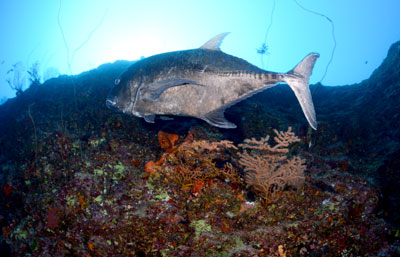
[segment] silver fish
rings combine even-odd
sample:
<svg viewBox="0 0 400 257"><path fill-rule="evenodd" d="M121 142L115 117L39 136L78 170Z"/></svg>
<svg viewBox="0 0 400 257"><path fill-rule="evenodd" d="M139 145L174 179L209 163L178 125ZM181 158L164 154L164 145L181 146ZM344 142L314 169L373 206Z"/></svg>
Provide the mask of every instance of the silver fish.
<svg viewBox="0 0 400 257"><path fill-rule="evenodd" d="M203 120L214 126L222 128L236 128L236 125L228 121L224 116L224 111L229 107L253 95L276 85L281 82L286 82L294 92L311 127L317 130L317 124L314 107L309 87L309 78L319 54L313 53L308 55L293 69L286 73L278 73L266 71L255 66L242 59L223 53L220 49L221 42L228 33L223 33L214 37L198 49L169 52L152 56L141 60L133 64L117 79L107 98L106 103L109 108L139 117L143 117L148 122L154 123L155 115L165 116L174 115L195 117Z"/></svg>

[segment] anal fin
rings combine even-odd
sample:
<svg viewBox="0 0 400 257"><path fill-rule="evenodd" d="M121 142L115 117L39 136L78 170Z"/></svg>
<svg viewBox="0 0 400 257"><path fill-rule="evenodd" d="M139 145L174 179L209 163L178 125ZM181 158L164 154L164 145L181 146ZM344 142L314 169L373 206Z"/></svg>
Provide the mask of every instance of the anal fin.
<svg viewBox="0 0 400 257"><path fill-rule="evenodd" d="M234 123L228 121L224 116L224 110L226 109L219 109L217 110L216 110L207 114L206 115L206 116L202 118L204 120L211 125L216 127L228 129L233 129L237 127Z"/></svg>

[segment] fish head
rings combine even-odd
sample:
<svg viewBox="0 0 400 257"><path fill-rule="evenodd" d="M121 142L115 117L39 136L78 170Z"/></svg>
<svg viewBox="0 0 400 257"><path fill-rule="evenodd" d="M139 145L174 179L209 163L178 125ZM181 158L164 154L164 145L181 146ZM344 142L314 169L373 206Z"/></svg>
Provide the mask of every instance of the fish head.
<svg viewBox="0 0 400 257"><path fill-rule="evenodd" d="M131 107L133 103L132 104L131 91L132 91L130 85L129 80L127 80L122 77L123 78L117 78L115 81L114 85L110 91L107 97L106 104L108 108L113 110L118 111L125 113L130 113L132 112Z"/></svg>

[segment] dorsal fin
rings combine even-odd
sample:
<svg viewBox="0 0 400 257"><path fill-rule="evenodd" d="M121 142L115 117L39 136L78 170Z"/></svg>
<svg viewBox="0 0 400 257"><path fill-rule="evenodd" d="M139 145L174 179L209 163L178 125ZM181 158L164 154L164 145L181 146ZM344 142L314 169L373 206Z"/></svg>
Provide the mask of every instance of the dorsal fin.
<svg viewBox="0 0 400 257"><path fill-rule="evenodd" d="M208 41L203 45L199 48L204 49L215 50L220 51L220 46L222 42L222 40L230 33L228 32L224 33L219 34Z"/></svg>

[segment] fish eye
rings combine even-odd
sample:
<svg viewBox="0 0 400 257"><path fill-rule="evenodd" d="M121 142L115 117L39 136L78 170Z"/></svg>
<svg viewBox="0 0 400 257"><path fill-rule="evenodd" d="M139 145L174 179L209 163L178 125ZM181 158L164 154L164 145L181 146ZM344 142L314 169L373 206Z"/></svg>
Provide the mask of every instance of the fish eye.
<svg viewBox="0 0 400 257"><path fill-rule="evenodd" d="M120 79L119 78L115 80L115 85L118 85L120 83Z"/></svg>

